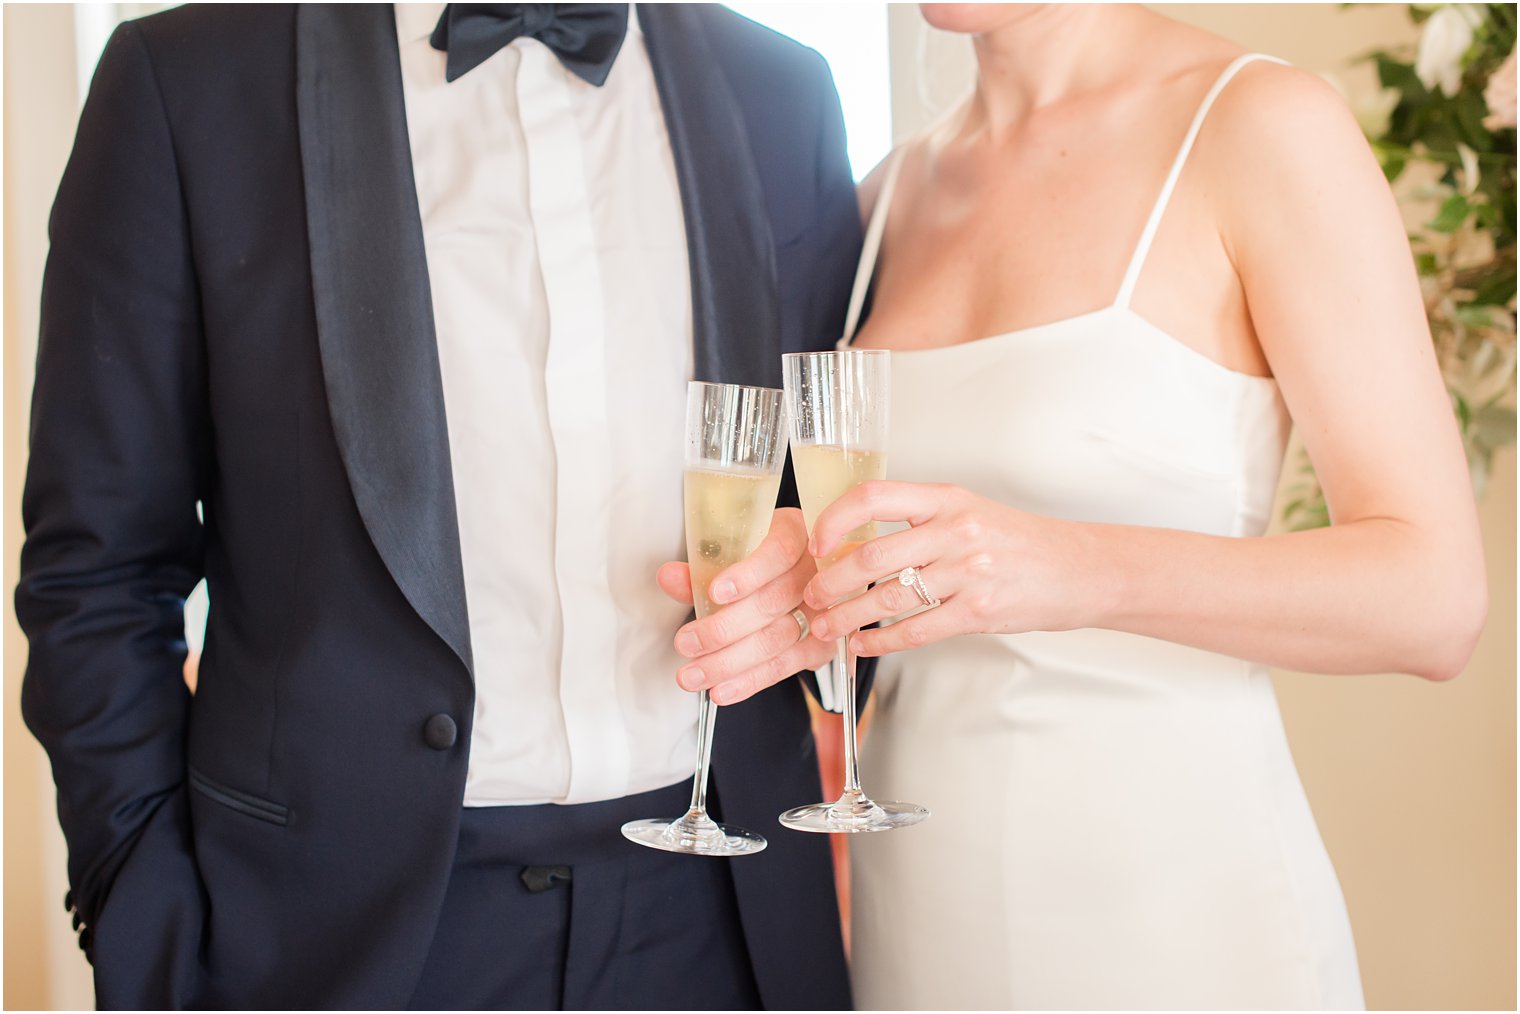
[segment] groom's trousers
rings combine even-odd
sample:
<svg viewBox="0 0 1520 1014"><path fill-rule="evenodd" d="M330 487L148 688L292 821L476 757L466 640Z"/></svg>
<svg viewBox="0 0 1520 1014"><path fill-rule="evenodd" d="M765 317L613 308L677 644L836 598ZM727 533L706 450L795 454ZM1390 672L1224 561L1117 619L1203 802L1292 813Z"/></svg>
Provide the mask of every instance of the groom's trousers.
<svg viewBox="0 0 1520 1014"><path fill-rule="evenodd" d="M620 833L622 823L639 818L680 816L689 805L690 781L621 799L587 804L467 808L463 811L457 852L438 925L411 1008L421 1009L758 1009L759 1001L727 864L736 860L670 854L628 842Z"/></svg>

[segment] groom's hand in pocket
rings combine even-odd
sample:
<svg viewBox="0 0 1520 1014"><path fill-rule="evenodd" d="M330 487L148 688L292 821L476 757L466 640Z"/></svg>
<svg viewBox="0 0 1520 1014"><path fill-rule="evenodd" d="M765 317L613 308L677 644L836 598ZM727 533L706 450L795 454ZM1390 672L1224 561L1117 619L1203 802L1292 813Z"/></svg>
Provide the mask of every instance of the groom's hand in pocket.
<svg viewBox="0 0 1520 1014"><path fill-rule="evenodd" d="M708 689L717 704L734 704L804 669L816 669L832 657L832 644L803 634L793 610L802 609L811 622L813 612L802 604L802 592L817 571L814 561L807 553L807 534L800 509L784 507L775 511L769 533L750 556L716 575L708 594L718 611L684 625L675 636L675 648L690 661L677 671L677 682L688 691ZM664 593L688 605L693 601L688 564L673 561L662 566L656 577Z"/></svg>

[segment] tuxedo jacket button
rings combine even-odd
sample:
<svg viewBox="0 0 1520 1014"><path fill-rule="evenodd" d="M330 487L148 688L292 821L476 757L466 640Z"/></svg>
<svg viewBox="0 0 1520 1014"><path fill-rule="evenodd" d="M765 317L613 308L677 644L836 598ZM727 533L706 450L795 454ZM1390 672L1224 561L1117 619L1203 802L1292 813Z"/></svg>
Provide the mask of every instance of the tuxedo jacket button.
<svg viewBox="0 0 1520 1014"><path fill-rule="evenodd" d="M455 743L457 739L457 726L453 719L446 714L439 713L428 719L424 727L424 738L427 745L434 750L443 751L450 749Z"/></svg>

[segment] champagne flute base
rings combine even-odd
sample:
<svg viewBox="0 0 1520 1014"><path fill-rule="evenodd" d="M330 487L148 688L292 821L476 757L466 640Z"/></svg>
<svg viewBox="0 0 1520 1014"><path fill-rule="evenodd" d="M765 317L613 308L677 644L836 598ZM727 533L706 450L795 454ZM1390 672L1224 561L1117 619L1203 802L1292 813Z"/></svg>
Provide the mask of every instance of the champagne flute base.
<svg viewBox="0 0 1520 1014"><path fill-rule="evenodd" d="M916 804L891 801L873 801L862 798L855 801L844 799L834 803L821 803L798 807L782 813L779 818L780 823L791 829L819 833L862 833L891 830L916 825L928 819L931 811Z"/></svg>
<svg viewBox="0 0 1520 1014"><path fill-rule="evenodd" d="M768 843L762 836L739 827L714 823L709 820L699 823L684 817L675 820L653 819L634 820L621 827L624 838L647 847L683 854L725 857L755 854L765 849Z"/></svg>

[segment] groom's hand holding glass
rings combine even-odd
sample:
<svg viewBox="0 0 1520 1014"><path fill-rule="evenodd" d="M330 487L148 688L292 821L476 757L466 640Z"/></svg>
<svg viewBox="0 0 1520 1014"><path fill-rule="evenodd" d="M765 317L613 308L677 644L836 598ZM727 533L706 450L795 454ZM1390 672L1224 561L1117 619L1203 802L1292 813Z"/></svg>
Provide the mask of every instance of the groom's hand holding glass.
<svg viewBox="0 0 1520 1014"><path fill-rule="evenodd" d="M800 609L811 625L812 611L802 605L803 591L817 570L807 551L808 538L801 511L795 508L776 509L767 536L749 557L717 574L709 587L710 601L722 607L712 615L690 622L678 630L674 642L679 653L692 661L676 672L679 685L690 692L709 688L713 702L724 705L738 702L798 672L818 668L833 657L832 645L806 632L794 612ZM660 568L656 577L664 593L680 602L693 602L688 564L671 561Z"/></svg>

